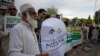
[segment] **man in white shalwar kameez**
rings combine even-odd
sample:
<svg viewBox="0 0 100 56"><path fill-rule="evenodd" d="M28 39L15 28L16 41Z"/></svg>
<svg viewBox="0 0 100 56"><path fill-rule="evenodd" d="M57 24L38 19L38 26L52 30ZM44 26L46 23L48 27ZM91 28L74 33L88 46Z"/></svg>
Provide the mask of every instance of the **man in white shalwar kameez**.
<svg viewBox="0 0 100 56"><path fill-rule="evenodd" d="M92 32L92 39L95 44L96 44L98 39L99 33L98 27L95 27Z"/></svg>
<svg viewBox="0 0 100 56"><path fill-rule="evenodd" d="M34 32L34 30L37 26L37 21L35 20L36 16L36 14L35 10L32 6L32 5L27 3L25 4L24 4L20 6L20 10L22 13L22 20L19 24L14 27L10 33L9 48L9 53L8 51L9 56L48 56L48 53L42 54L40 54L39 48L36 35Z"/></svg>

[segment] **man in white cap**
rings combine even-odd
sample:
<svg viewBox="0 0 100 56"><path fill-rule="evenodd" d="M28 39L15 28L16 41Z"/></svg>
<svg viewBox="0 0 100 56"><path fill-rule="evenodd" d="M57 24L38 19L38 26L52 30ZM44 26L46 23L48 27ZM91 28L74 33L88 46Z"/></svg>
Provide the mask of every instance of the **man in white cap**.
<svg viewBox="0 0 100 56"><path fill-rule="evenodd" d="M36 35L34 31L34 30L37 26L36 16L36 12L34 8L33 6L32 8L32 5L28 3L27 3L25 4L24 4L20 6L20 10L22 14L22 21L11 30L10 34L9 49L9 53L8 51L9 56L48 56L48 53L42 54L40 54L40 52L38 44Z"/></svg>

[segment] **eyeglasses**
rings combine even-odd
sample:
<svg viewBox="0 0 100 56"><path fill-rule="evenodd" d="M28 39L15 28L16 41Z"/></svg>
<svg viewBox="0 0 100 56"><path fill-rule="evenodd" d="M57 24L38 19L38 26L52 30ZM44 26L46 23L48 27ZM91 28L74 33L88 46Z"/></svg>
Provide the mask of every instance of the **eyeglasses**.
<svg viewBox="0 0 100 56"><path fill-rule="evenodd" d="M38 14L35 12L29 12L29 14L34 15Z"/></svg>
<svg viewBox="0 0 100 56"><path fill-rule="evenodd" d="M12 10L16 11L16 9L14 8L10 8L7 10L12 11Z"/></svg>

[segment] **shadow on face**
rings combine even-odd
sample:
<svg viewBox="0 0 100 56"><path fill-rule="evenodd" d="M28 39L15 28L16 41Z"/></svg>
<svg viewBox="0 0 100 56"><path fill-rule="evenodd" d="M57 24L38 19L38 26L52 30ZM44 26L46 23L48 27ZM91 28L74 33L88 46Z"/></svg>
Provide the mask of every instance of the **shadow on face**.
<svg viewBox="0 0 100 56"><path fill-rule="evenodd" d="M9 7L8 5L8 11L7 9L8 14L10 14L12 16L16 16L17 12L17 10L15 6L14 5L10 5Z"/></svg>

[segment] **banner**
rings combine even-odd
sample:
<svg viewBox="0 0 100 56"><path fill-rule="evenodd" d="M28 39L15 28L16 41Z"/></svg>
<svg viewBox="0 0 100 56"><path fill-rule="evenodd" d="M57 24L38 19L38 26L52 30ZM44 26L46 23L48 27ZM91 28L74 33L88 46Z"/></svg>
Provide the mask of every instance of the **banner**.
<svg viewBox="0 0 100 56"><path fill-rule="evenodd" d="M19 18L21 17L13 16L5 16L4 21L4 31L6 32L10 32L10 31L15 25L19 23L21 19Z"/></svg>
<svg viewBox="0 0 100 56"><path fill-rule="evenodd" d="M72 39L72 45L75 46L76 46L82 43L82 40L81 31L79 27L74 27L72 33L71 37Z"/></svg>
<svg viewBox="0 0 100 56"><path fill-rule="evenodd" d="M42 53L48 52L50 55L51 56L64 56L64 55L67 50L67 46L65 45L67 45L66 40L67 39L66 30L64 23L60 20L56 18L50 18L46 20L42 23L41 32L41 43L42 49Z"/></svg>
<svg viewBox="0 0 100 56"><path fill-rule="evenodd" d="M72 36L72 31L71 27L68 27L66 28L67 32L67 38L66 43L71 43L72 41L71 34Z"/></svg>
<svg viewBox="0 0 100 56"><path fill-rule="evenodd" d="M72 31L71 27L66 27L67 33L67 37L66 41L67 45L67 52L71 50L72 48L72 41L71 34L72 36Z"/></svg>

